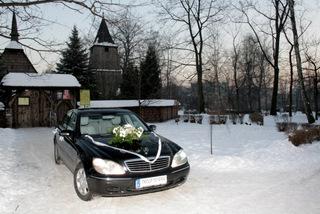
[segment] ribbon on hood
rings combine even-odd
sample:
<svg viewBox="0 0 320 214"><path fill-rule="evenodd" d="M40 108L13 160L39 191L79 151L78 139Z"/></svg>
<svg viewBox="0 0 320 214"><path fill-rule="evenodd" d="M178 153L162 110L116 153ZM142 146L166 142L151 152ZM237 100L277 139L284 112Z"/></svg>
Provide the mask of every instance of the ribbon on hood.
<svg viewBox="0 0 320 214"><path fill-rule="evenodd" d="M158 138L158 150L155 159L151 161L149 159L142 155L135 152L130 151L123 149L112 146L96 141L89 135L86 135L84 136L91 140L94 144L98 146L102 146L107 147L112 149L117 150L124 153L128 153L134 155L138 157L144 161L151 164L155 163L160 156L161 152L162 146L161 138L156 134L153 131L152 133L153 135Z"/></svg>

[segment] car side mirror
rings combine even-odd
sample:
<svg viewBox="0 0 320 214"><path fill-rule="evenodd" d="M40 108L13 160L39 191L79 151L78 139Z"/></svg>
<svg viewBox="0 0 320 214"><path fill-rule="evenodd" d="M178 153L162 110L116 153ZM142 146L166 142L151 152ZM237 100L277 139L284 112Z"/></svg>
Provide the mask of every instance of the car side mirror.
<svg viewBox="0 0 320 214"><path fill-rule="evenodd" d="M155 131L156 129L156 125L149 125L149 129L152 131Z"/></svg>
<svg viewBox="0 0 320 214"><path fill-rule="evenodd" d="M73 135L73 131L69 130L64 130L62 131L61 131L60 135L64 137L68 136L72 137Z"/></svg>

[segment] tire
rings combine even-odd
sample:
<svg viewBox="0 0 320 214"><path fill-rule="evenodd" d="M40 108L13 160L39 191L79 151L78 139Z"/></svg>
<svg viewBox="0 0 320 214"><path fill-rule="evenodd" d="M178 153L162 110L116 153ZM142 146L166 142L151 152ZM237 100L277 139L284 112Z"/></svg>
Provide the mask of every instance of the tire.
<svg viewBox="0 0 320 214"><path fill-rule="evenodd" d="M55 141L54 143L54 158L55 164L60 165L62 163L61 159L59 155L58 147L57 146Z"/></svg>
<svg viewBox="0 0 320 214"><path fill-rule="evenodd" d="M90 201L92 198L92 194L90 190L89 189L86 176L86 173L83 167L82 163L79 163L76 168L74 174L74 188L79 198L84 201Z"/></svg>

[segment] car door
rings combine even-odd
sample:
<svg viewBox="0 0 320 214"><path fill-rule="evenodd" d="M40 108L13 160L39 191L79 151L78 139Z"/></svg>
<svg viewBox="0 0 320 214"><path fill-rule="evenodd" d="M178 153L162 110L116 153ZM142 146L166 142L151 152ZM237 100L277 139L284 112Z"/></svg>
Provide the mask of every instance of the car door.
<svg viewBox="0 0 320 214"><path fill-rule="evenodd" d="M76 166L78 157L78 153L76 148L75 145L75 141L74 143L76 132L76 128L77 114L74 112L72 112L70 116L70 118L66 124L66 130L72 131L73 135L63 137L61 142L62 148L64 152L64 161L67 167L73 172Z"/></svg>
<svg viewBox="0 0 320 214"><path fill-rule="evenodd" d="M72 110L71 110L67 112L64 117L63 120L62 125L61 123L58 127L58 130L57 135L58 135L56 139L56 146L58 147L59 155L62 160L66 165L67 163L67 157L65 149L65 137L61 135L61 132L67 130L67 125L70 119L73 112Z"/></svg>

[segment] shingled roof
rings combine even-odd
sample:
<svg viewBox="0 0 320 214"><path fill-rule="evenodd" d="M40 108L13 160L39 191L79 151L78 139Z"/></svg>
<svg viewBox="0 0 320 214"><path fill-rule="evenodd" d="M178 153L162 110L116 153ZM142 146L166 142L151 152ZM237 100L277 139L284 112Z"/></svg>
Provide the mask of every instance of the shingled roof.
<svg viewBox="0 0 320 214"><path fill-rule="evenodd" d="M17 22L15 12L13 12L12 20L11 33L10 32L11 39L10 43L5 47L4 51L1 55L1 61L2 59L4 65L4 69L7 73L10 72L14 72L33 73L37 73L36 69L34 67L24 52L23 48L20 42L19 41L19 36Z"/></svg>
<svg viewBox="0 0 320 214"><path fill-rule="evenodd" d="M13 12L12 23L11 34L10 32L11 40L12 41L18 41L19 34L18 31L16 17L14 10Z"/></svg>
<svg viewBox="0 0 320 214"><path fill-rule="evenodd" d="M109 32L107 25L106 20L103 18L100 24L100 26L96 37L94 41L94 43L109 43L114 44L114 42Z"/></svg>

